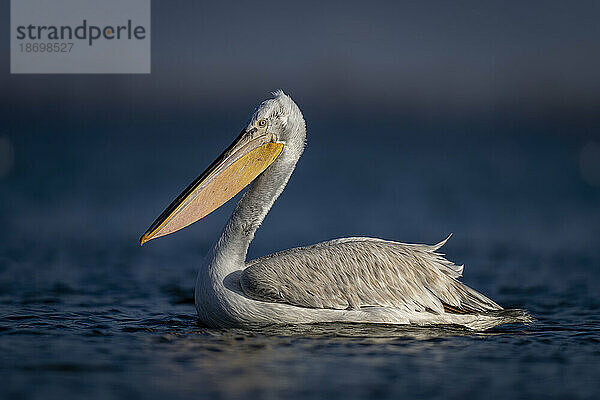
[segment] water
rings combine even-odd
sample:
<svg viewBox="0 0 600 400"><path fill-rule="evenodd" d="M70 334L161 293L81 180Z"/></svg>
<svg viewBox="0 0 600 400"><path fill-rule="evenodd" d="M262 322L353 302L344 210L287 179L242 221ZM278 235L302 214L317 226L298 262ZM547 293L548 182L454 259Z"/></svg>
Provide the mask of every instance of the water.
<svg viewBox="0 0 600 400"><path fill-rule="evenodd" d="M582 165L581 151L598 139L572 126L535 126L522 123L477 123L431 126L408 120L381 119L348 121L329 117L309 119L309 145L288 187L257 234L250 256L346 235L366 235L413 242L437 242L451 232L455 234L444 249L449 258L466 266L464 281L505 306L526 308L538 319L530 326L503 326L479 334L455 327L434 328L346 325L287 326L256 331L207 329L197 321L193 304L193 287L198 261L208 249L231 210L230 204L189 229L138 248L137 238L177 193L233 139L240 125L235 117L188 117L185 123L148 117L139 122L104 119L43 124L12 123L2 135L14 162L0 180L0 216L3 228L0 249L0 391L1 398L145 398L345 398L597 398L600 393L600 277L600 189L587 178L595 165Z"/></svg>

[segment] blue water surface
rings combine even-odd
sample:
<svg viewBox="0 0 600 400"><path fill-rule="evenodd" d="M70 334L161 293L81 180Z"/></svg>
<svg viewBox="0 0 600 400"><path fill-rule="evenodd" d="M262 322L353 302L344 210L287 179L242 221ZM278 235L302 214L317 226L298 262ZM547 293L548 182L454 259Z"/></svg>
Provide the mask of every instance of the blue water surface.
<svg viewBox="0 0 600 400"><path fill-rule="evenodd" d="M600 397L600 189L589 177L591 167L581 151L598 137L572 123L538 125L526 122L454 121L426 122L407 119L308 115L308 146L288 186L257 234L249 257L338 237L360 235L417 243L436 243L451 233L455 234L443 250L452 261L465 265L464 281L504 306L526 308L537 320L530 326L505 326L478 333L454 327L427 328L338 324L276 327L258 331L208 329L196 319L192 291L197 267L233 208L233 201L192 227L139 248L137 239L168 203L225 148L244 124L236 115L132 118L119 122L107 117L69 121L12 123L2 134L9 141L15 159L0 181L0 379L0 397L8 399L105 398L152 399L406 398L591 399Z"/></svg>

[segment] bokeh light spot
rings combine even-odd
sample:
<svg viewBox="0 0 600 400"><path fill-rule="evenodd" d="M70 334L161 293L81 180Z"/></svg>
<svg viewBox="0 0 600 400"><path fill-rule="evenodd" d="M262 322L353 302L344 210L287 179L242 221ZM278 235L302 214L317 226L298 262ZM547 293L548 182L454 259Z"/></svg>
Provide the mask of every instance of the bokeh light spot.
<svg viewBox="0 0 600 400"><path fill-rule="evenodd" d="M10 139L6 136L2 136L0 139L0 179L7 177L10 173L13 167L14 163L14 148Z"/></svg>
<svg viewBox="0 0 600 400"><path fill-rule="evenodd" d="M600 187L600 143L592 142L587 142L582 148L580 152L580 171L583 179L590 185L596 187Z"/></svg>

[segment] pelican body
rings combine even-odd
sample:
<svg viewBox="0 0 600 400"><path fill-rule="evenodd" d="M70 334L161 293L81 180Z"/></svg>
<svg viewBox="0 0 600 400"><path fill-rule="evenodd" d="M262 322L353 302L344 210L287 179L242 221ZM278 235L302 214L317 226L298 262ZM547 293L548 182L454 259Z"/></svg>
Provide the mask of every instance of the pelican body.
<svg viewBox="0 0 600 400"><path fill-rule="evenodd" d="M289 180L304 149L306 140L306 125L301 111L291 98L281 91L277 91L254 111L247 126L227 149L167 207L140 239L140 243L172 233L193 223L214 211L249 185L223 230L199 269L195 289L195 303L199 319L210 327L240 327L253 328L276 324L295 324L336 322L431 325L442 324L457 324L473 329L486 329L503 323L528 322L530 318L524 310L505 310L493 301L459 281L463 269L436 252L448 239L434 245L410 244L365 237L350 237L284 251L246 262L247 251L256 231Z"/></svg>

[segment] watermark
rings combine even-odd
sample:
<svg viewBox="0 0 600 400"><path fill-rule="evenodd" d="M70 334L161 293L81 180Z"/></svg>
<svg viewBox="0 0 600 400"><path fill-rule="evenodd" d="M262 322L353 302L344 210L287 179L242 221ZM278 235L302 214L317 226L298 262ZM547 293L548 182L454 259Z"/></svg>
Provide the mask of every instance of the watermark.
<svg viewBox="0 0 600 400"><path fill-rule="evenodd" d="M150 0L11 0L11 73L150 73Z"/></svg>

